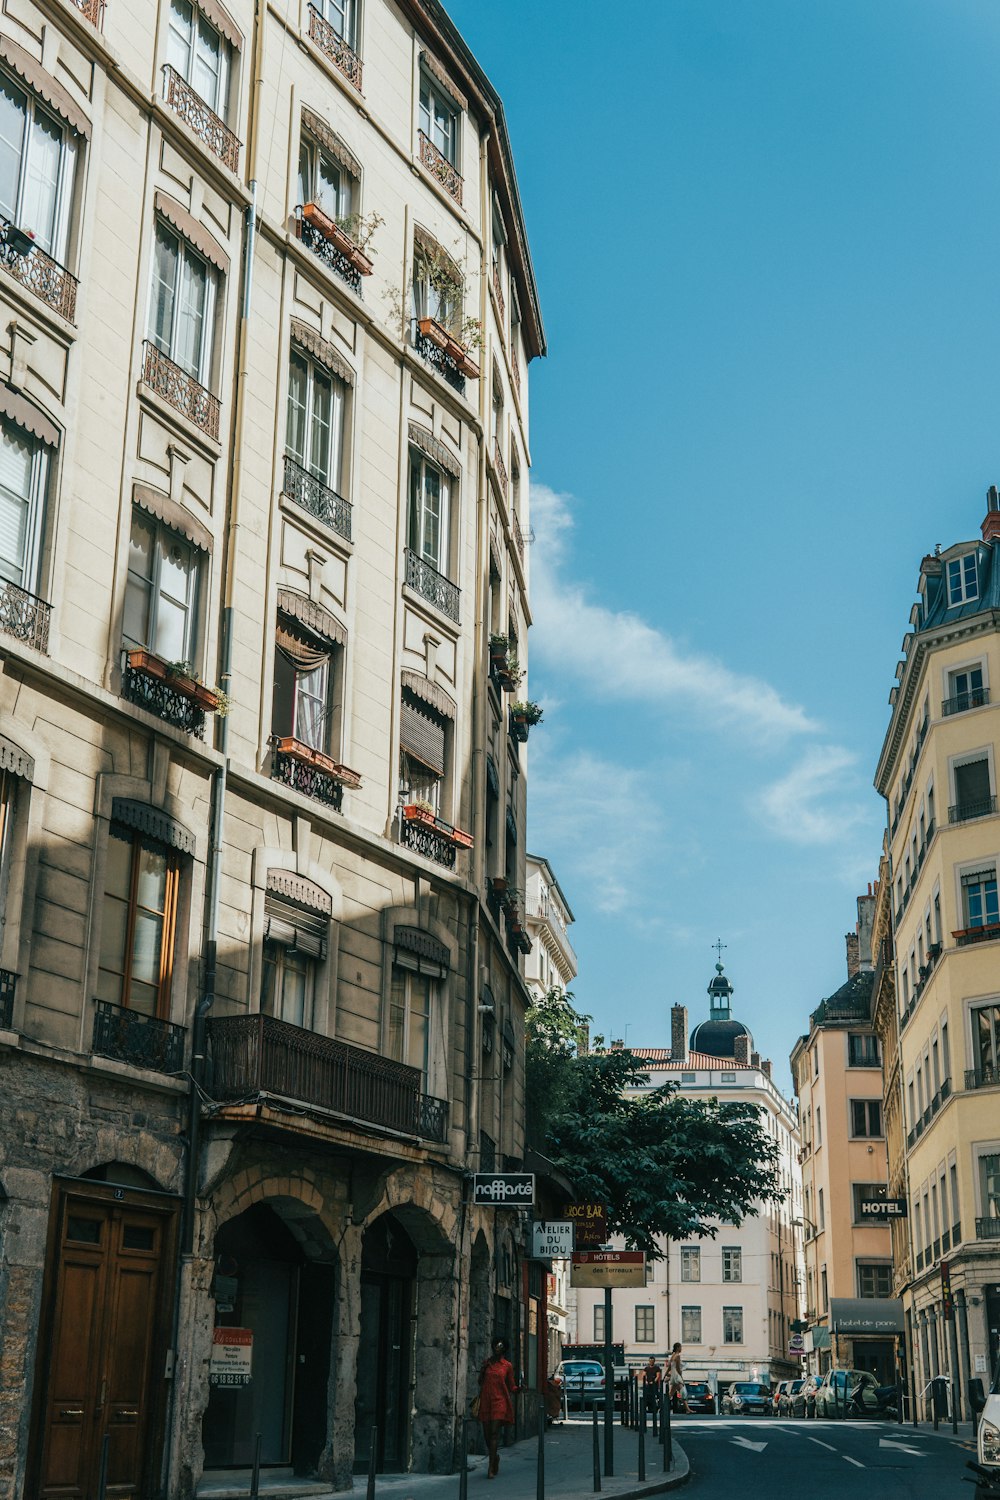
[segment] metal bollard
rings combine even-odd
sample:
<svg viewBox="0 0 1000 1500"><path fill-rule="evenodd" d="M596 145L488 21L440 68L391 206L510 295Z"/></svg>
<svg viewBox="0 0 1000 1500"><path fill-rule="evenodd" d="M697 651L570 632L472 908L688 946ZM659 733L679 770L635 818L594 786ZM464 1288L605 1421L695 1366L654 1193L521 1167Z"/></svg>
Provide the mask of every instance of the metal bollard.
<svg viewBox="0 0 1000 1500"><path fill-rule="evenodd" d="M463 1416L460 1426L461 1436L461 1453L459 1477L459 1500L467 1500L468 1490L468 1423L469 1419Z"/></svg>
<svg viewBox="0 0 1000 1500"><path fill-rule="evenodd" d="M664 1398L662 1419L663 1431L663 1472L669 1472L672 1468L673 1461L670 1400L669 1393Z"/></svg>
<svg viewBox="0 0 1000 1500"><path fill-rule="evenodd" d="M107 1486L110 1433L105 1433L102 1439L97 1494L97 1500L105 1500Z"/></svg>
<svg viewBox="0 0 1000 1500"><path fill-rule="evenodd" d="M545 1454L544 1443L546 1416L544 1395L539 1403L539 1420L536 1477L536 1500L545 1500Z"/></svg>
<svg viewBox="0 0 1000 1500"><path fill-rule="evenodd" d="M645 1429L644 1412L638 1426L638 1483L644 1483L646 1478L645 1451Z"/></svg>
<svg viewBox="0 0 1000 1500"><path fill-rule="evenodd" d="M250 1500L257 1500L259 1493L261 1458L262 1434L258 1432L255 1439L255 1447L250 1490Z"/></svg>
<svg viewBox="0 0 1000 1500"><path fill-rule="evenodd" d="M601 1480L600 1441L599 1436L597 1410L596 1404L592 1407L593 1431L593 1488L595 1493L601 1492Z"/></svg>
<svg viewBox="0 0 1000 1500"><path fill-rule="evenodd" d="M376 1467L377 1457L377 1426L373 1425L371 1429L368 1475L366 1495L366 1500L375 1500Z"/></svg>

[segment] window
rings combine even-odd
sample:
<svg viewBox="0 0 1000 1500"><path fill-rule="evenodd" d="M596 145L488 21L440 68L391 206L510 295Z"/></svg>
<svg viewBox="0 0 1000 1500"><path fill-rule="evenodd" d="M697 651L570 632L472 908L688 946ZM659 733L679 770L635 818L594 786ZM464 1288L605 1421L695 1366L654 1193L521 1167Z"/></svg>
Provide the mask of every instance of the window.
<svg viewBox="0 0 1000 1500"><path fill-rule="evenodd" d="M722 1247L722 1282L742 1282L742 1253L740 1247Z"/></svg>
<svg viewBox="0 0 1000 1500"><path fill-rule="evenodd" d="M650 1305L640 1305L635 1307L635 1341L642 1343L655 1343L655 1308Z"/></svg>
<svg viewBox="0 0 1000 1500"><path fill-rule="evenodd" d="M261 1011L289 1024L306 1028L313 1026L314 999L318 964L326 957L329 917L268 889L265 898L265 928L263 956Z"/></svg>
<svg viewBox="0 0 1000 1500"><path fill-rule="evenodd" d="M300 204L314 203L330 218L338 222L350 232L347 223L355 211L358 182L340 161L309 138L303 137L300 147L299 163L298 200Z"/></svg>
<svg viewBox="0 0 1000 1500"><path fill-rule="evenodd" d="M818 1189L818 1228L821 1230L825 1229L825 1209L824 1188Z"/></svg>
<svg viewBox="0 0 1000 1500"><path fill-rule="evenodd" d="M430 318L449 331L454 331L461 327L463 304L463 277L458 267L445 252L434 244L418 239L415 244L412 287L413 299L413 315L417 321Z"/></svg>
<svg viewBox="0 0 1000 1500"><path fill-rule="evenodd" d="M338 37L342 40L353 50L357 51L357 9L356 0L309 0L320 15L333 29Z"/></svg>
<svg viewBox="0 0 1000 1500"><path fill-rule="evenodd" d="M600 1344L604 1344L605 1334L605 1309L603 1305L595 1304L593 1311L594 1342Z"/></svg>
<svg viewBox="0 0 1000 1500"><path fill-rule="evenodd" d="M279 611L277 628L272 705L272 734L278 737L291 737L314 750L328 754L333 737L331 733L337 700L335 689L338 682L341 650L337 643L319 636L297 620Z"/></svg>
<svg viewBox="0 0 1000 1500"><path fill-rule="evenodd" d="M406 970L394 965L392 971L387 1042L388 1056L420 1071L425 1079L427 1075L432 980L429 976Z"/></svg>
<svg viewBox="0 0 1000 1500"><path fill-rule="evenodd" d="M225 117L228 87L228 48L216 28L212 26L199 8L185 0L171 0L167 50L167 61L213 111L221 117Z"/></svg>
<svg viewBox="0 0 1000 1500"><path fill-rule="evenodd" d="M973 552L960 558L950 560L947 567L949 607L979 598L976 556Z"/></svg>
<svg viewBox="0 0 1000 1500"><path fill-rule="evenodd" d="M700 1247L694 1246L681 1246L681 1282L700 1282L701 1276Z"/></svg>
<svg viewBox="0 0 1000 1500"><path fill-rule="evenodd" d="M851 1119L851 1134L856 1137L882 1137L881 1100L854 1099L850 1101Z"/></svg>
<svg viewBox="0 0 1000 1500"><path fill-rule="evenodd" d="M42 543L48 459L46 446L14 424L4 421L0 426L0 577L34 592L38 589Z"/></svg>
<svg viewBox="0 0 1000 1500"><path fill-rule="evenodd" d="M450 477L415 449L410 450L409 548L420 558L429 563L440 573L447 575L449 563L450 495Z"/></svg>
<svg viewBox="0 0 1000 1500"><path fill-rule="evenodd" d="M65 259L72 206L72 193L76 151L75 138L28 93L6 76L0 73L0 215L33 234L38 247L59 261Z"/></svg>
<svg viewBox="0 0 1000 1500"><path fill-rule="evenodd" d="M974 759L954 765L955 807L949 810L949 820L954 822L985 815L993 810L993 803L989 760L984 754Z"/></svg>
<svg viewBox="0 0 1000 1500"><path fill-rule="evenodd" d="M890 1298L892 1294L892 1263L869 1263L857 1262L857 1294L859 1298Z"/></svg>
<svg viewBox="0 0 1000 1500"><path fill-rule="evenodd" d="M880 1221L866 1219L862 1212L862 1204L884 1200L886 1191L884 1183L852 1183L853 1219L855 1224L861 1224Z"/></svg>
<svg viewBox="0 0 1000 1500"><path fill-rule="evenodd" d="M966 929L1000 924L1000 908L995 865L979 870L965 873L961 876L964 921Z"/></svg>
<svg viewBox="0 0 1000 1500"><path fill-rule="evenodd" d="M216 273L204 259L162 221L157 221L154 256L153 291L150 315L150 340L157 348L202 385L207 385L211 371L215 298L217 287Z"/></svg>
<svg viewBox="0 0 1000 1500"><path fill-rule="evenodd" d="M972 1008L971 1017L973 1055L977 1082L994 1082L999 1077L998 1066L1000 1059L1000 1006L994 1004Z"/></svg>
<svg viewBox="0 0 1000 1500"><path fill-rule="evenodd" d="M817 1148L822 1147L822 1119L821 1108L817 1105L816 1112L816 1144Z"/></svg>
<svg viewBox="0 0 1000 1500"><path fill-rule="evenodd" d="M743 1344L743 1307L730 1307L724 1306L722 1310L723 1314L723 1339L725 1344Z"/></svg>
<svg viewBox="0 0 1000 1500"><path fill-rule="evenodd" d="M702 1310L700 1306L681 1306L681 1338L683 1343L696 1345L702 1343Z"/></svg>
<svg viewBox="0 0 1000 1500"><path fill-rule="evenodd" d="M949 673L948 680L948 698L945 705L946 713L960 712L983 705L988 700L984 689L983 672L981 664Z"/></svg>
<svg viewBox="0 0 1000 1500"><path fill-rule="evenodd" d="M97 998L154 1017L168 1014L177 902L178 867L176 854L164 845L112 822L108 841L101 929Z"/></svg>
<svg viewBox="0 0 1000 1500"><path fill-rule="evenodd" d="M133 509L123 624L123 635L126 645L150 650L167 662L185 662L197 667L196 616L198 572L197 551L191 543L143 511Z"/></svg>
<svg viewBox="0 0 1000 1500"><path fill-rule="evenodd" d="M448 739L448 721L416 695L404 688L402 696L400 730L400 795L405 803L424 802L437 814L444 813L443 799Z"/></svg>
<svg viewBox="0 0 1000 1500"><path fill-rule="evenodd" d="M343 479L343 447L346 398L346 384L322 365L300 350L292 348L290 364L286 440L286 451L295 462L329 488L341 494Z"/></svg>
<svg viewBox="0 0 1000 1500"><path fill-rule="evenodd" d="M821 1300L821 1311L825 1313L829 1311L828 1279L827 1268L824 1264L820 1270Z"/></svg>
<svg viewBox="0 0 1000 1500"><path fill-rule="evenodd" d="M458 146L459 113L456 106L443 90L440 84L425 72L421 72L419 98L419 128L441 155L453 166L459 167Z"/></svg>
<svg viewBox="0 0 1000 1500"><path fill-rule="evenodd" d="M855 1067L876 1067L880 1066L879 1050L877 1037L871 1034L859 1033L848 1033L848 1066Z"/></svg>

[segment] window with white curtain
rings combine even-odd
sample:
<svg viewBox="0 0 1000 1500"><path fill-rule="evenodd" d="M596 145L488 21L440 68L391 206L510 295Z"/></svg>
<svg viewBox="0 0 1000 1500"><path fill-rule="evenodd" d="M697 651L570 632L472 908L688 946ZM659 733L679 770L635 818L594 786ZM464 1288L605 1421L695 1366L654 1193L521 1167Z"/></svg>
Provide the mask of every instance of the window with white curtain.
<svg viewBox="0 0 1000 1500"><path fill-rule="evenodd" d="M33 592L37 592L42 541L48 459L48 450L45 445L12 422L4 421L0 425L0 577Z"/></svg>
<svg viewBox="0 0 1000 1500"><path fill-rule="evenodd" d="M427 1076L432 997L434 980L430 977L393 965L388 1018L387 1048L389 1057L419 1070L426 1081Z"/></svg>
<svg viewBox="0 0 1000 1500"><path fill-rule="evenodd" d="M167 61L218 116L225 118L228 89L229 48L219 32L190 0L171 0L167 48Z"/></svg>
<svg viewBox="0 0 1000 1500"><path fill-rule="evenodd" d="M439 573L447 575L449 565L450 495L450 477L416 449L410 449L410 497L408 545L415 554L432 565Z"/></svg>
<svg viewBox="0 0 1000 1500"><path fill-rule="evenodd" d="M73 178L76 156L76 138L30 94L8 76L0 72L0 215L33 235L37 245L57 260L64 260L71 214Z"/></svg>
<svg viewBox="0 0 1000 1500"><path fill-rule="evenodd" d="M197 635L197 590L199 567L199 552L188 540L142 510L133 508L122 636L127 647L148 649L167 662L186 662L196 669L199 665Z"/></svg>
<svg viewBox="0 0 1000 1500"><path fill-rule="evenodd" d="M208 385L211 372L217 278L215 271L190 245L162 221L157 221L149 336L153 344L202 385Z"/></svg>
<svg viewBox="0 0 1000 1500"><path fill-rule="evenodd" d="M272 713L272 733L279 737L292 737L314 750L327 753L330 747L336 660L341 650L333 641L324 641L297 622L279 614L276 645Z"/></svg>
<svg viewBox="0 0 1000 1500"><path fill-rule="evenodd" d="M300 145L298 177L298 200L299 204L314 203L329 217L337 221L347 221L357 208L358 183L342 163L312 140L304 135Z"/></svg>
<svg viewBox="0 0 1000 1500"><path fill-rule="evenodd" d="M422 71L420 79L419 102L419 128L446 160L455 167L459 166L458 148L460 112L439 83L426 72Z"/></svg>
<svg viewBox="0 0 1000 1500"><path fill-rule="evenodd" d="M343 452L346 385L342 380L302 351L293 347L290 362L286 448L288 454L297 464L338 494L342 491Z"/></svg>

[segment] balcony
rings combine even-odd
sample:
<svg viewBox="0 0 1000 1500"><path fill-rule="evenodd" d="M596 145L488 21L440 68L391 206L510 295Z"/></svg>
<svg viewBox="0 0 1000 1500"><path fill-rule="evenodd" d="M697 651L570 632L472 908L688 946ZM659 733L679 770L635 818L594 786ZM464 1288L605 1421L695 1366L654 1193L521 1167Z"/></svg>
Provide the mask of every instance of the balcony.
<svg viewBox="0 0 1000 1500"><path fill-rule="evenodd" d="M13 1023L13 1008L16 988L17 974L0 969L0 1030L11 1030Z"/></svg>
<svg viewBox="0 0 1000 1500"><path fill-rule="evenodd" d="M414 347L418 355L434 368L450 386L464 396L467 379L478 379L480 374L479 366L471 357L465 344L435 319L427 317L412 321L411 331Z"/></svg>
<svg viewBox="0 0 1000 1500"><path fill-rule="evenodd" d="M958 947L962 947L981 942L991 941L1000 938L1000 923L987 923L964 929L957 930L952 933Z"/></svg>
<svg viewBox="0 0 1000 1500"><path fill-rule="evenodd" d="M105 8L105 0L71 0L74 5L99 32L103 30L103 20Z"/></svg>
<svg viewBox="0 0 1000 1500"><path fill-rule="evenodd" d="M239 139L172 65L164 64L164 101L191 129L207 148L213 154L234 174L238 171L241 143Z"/></svg>
<svg viewBox="0 0 1000 1500"><path fill-rule="evenodd" d="M981 1240L1000 1240L1000 1218L986 1218L976 1218L976 1239Z"/></svg>
<svg viewBox="0 0 1000 1500"><path fill-rule="evenodd" d="M49 632L51 605L13 582L0 582L0 631L44 654L48 653Z"/></svg>
<svg viewBox="0 0 1000 1500"><path fill-rule="evenodd" d="M286 455L284 461L284 474L283 493L298 506L349 542L352 538L352 504L311 474L290 456Z"/></svg>
<svg viewBox="0 0 1000 1500"><path fill-rule="evenodd" d="M485 1132L480 1130L479 1139L479 1171L486 1173L495 1172L497 1159L496 1142Z"/></svg>
<svg viewBox="0 0 1000 1500"><path fill-rule="evenodd" d="M996 795L949 807L948 813L949 823L953 824L983 817L996 813L997 809Z"/></svg>
<svg viewBox="0 0 1000 1500"><path fill-rule="evenodd" d="M408 586L457 624L460 620L459 606L461 590L426 560L407 547L406 557L405 581Z"/></svg>
<svg viewBox="0 0 1000 1500"><path fill-rule="evenodd" d="M343 791L346 786L357 790L362 784L360 775L321 752L290 736L286 737L272 737L272 778L338 812L342 810Z"/></svg>
<svg viewBox="0 0 1000 1500"><path fill-rule="evenodd" d="M470 848L474 845L472 836L455 827L420 804L408 804L400 807L400 840L402 844L445 868L453 869L456 864L457 851L462 848Z"/></svg>
<svg viewBox="0 0 1000 1500"><path fill-rule="evenodd" d="M299 240L354 291L360 295L362 277L372 274L373 264L345 230L313 203L308 203L296 209L296 229Z"/></svg>
<svg viewBox="0 0 1000 1500"><path fill-rule="evenodd" d="M523 567L525 550L525 544L524 539L516 510L512 510L511 515L511 521L512 529L515 545L520 560Z"/></svg>
<svg viewBox="0 0 1000 1500"><path fill-rule="evenodd" d="M495 259L492 264L492 283L494 295L496 299L500 321L503 322L505 314L505 301L503 292L499 267Z"/></svg>
<svg viewBox="0 0 1000 1500"><path fill-rule="evenodd" d="M1000 1084L1000 1070L992 1066L987 1065L971 1070L965 1070L965 1091L971 1091L982 1088L995 1086Z"/></svg>
<svg viewBox="0 0 1000 1500"><path fill-rule="evenodd" d="M941 707L942 717L964 712L989 704L989 688L982 687L958 694L943 701Z"/></svg>
<svg viewBox="0 0 1000 1500"><path fill-rule="evenodd" d="M243 1101L265 1093L344 1117L350 1124L368 1126L442 1144L446 1139L448 1103L421 1093L421 1071L380 1055L261 1014L212 1019L207 1022L213 1096L222 1101Z"/></svg>
<svg viewBox="0 0 1000 1500"><path fill-rule="evenodd" d="M8 220L0 218L0 260L8 272L23 286L70 323L75 321L78 281L69 271L37 245L32 243L30 235L18 229Z"/></svg>
<svg viewBox="0 0 1000 1500"><path fill-rule="evenodd" d="M418 133L419 141L419 158L421 163L457 204L461 205L463 200L463 179L455 167L434 144L421 129Z"/></svg>
<svg viewBox="0 0 1000 1500"><path fill-rule="evenodd" d="M204 738L206 712L215 712L219 705L219 694L145 649L127 650L123 656L121 695L124 699L140 707L183 732Z"/></svg>
<svg viewBox="0 0 1000 1500"><path fill-rule="evenodd" d="M499 437L494 435L492 455L492 461L502 495L505 500L508 498L509 482L507 469L503 457Z"/></svg>
<svg viewBox="0 0 1000 1500"><path fill-rule="evenodd" d="M185 1028L99 999L95 1016L92 1045L93 1053L137 1067L167 1074L179 1074L183 1068Z"/></svg>
<svg viewBox="0 0 1000 1500"><path fill-rule="evenodd" d="M362 88L362 61L356 52L318 11L310 4L309 9L309 38L325 56L347 79L360 93Z"/></svg>
<svg viewBox="0 0 1000 1500"><path fill-rule="evenodd" d="M216 443L219 438L221 404L218 398L150 341L144 341L144 359L142 379L153 391L178 411Z"/></svg>

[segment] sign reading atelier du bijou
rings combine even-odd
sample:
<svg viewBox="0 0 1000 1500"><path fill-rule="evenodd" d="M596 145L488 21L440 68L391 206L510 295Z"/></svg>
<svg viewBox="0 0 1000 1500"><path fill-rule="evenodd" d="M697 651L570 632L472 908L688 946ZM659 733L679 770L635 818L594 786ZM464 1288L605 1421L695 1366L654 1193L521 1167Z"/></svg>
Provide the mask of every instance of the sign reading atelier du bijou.
<svg viewBox="0 0 1000 1500"><path fill-rule="evenodd" d="M567 1258L572 1254L574 1247L574 1227L572 1221L536 1220L532 1226L532 1254L534 1259Z"/></svg>
<svg viewBox="0 0 1000 1500"><path fill-rule="evenodd" d="M532 1173L475 1173L473 1181L473 1204L478 1206L493 1207L528 1208L533 1207L535 1194L535 1179Z"/></svg>

